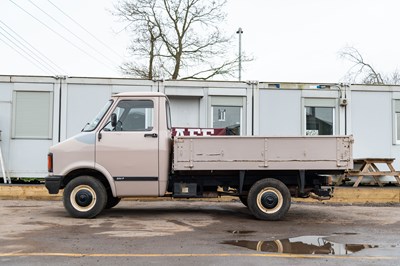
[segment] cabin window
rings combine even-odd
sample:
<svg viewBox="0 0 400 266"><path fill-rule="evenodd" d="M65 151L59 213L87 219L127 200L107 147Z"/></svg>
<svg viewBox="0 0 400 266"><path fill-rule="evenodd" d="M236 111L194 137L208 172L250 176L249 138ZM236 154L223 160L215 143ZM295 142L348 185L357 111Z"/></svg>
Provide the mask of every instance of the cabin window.
<svg viewBox="0 0 400 266"><path fill-rule="evenodd" d="M336 129L336 109L335 107L336 103L335 99L304 99L304 121L305 125L304 127L305 131L304 133L309 136L314 135L335 135Z"/></svg>
<svg viewBox="0 0 400 266"><path fill-rule="evenodd" d="M214 128L225 128L227 135L242 135L243 119L243 97L223 97L213 96L211 103L211 116L212 122L211 126Z"/></svg>
<svg viewBox="0 0 400 266"><path fill-rule="evenodd" d="M12 138L31 139L52 139L53 102L53 93L49 91L14 91L13 98L13 115Z"/></svg>

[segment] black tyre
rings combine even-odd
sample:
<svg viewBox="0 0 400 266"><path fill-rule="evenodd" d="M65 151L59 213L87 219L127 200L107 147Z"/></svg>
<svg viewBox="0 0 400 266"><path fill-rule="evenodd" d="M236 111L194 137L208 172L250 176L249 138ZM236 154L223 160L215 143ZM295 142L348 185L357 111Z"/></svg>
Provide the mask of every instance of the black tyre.
<svg viewBox="0 0 400 266"><path fill-rule="evenodd" d="M247 196L239 196L240 201L241 201L247 208L248 204Z"/></svg>
<svg viewBox="0 0 400 266"><path fill-rule="evenodd" d="M89 176L81 176L74 179L68 183L64 190L63 196L63 200L64 206L68 213L72 216L78 218L93 218L99 214L105 207L107 202L107 193L105 188L101 181Z"/></svg>
<svg viewBox="0 0 400 266"><path fill-rule="evenodd" d="M113 196L110 188L108 189L107 190L107 200L106 204L105 209L110 209L116 206L121 200L121 198L117 197L115 197Z"/></svg>
<svg viewBox="0 0 400 266"><path fill-rule="evenodd" d="M249 192L248 197L248 207L250 211L257 219L266 220L280 220L288 211L290 207L291 201L290 191L285 184L278 180L274 179L267 178L258 181L252 186Z"/></svg>

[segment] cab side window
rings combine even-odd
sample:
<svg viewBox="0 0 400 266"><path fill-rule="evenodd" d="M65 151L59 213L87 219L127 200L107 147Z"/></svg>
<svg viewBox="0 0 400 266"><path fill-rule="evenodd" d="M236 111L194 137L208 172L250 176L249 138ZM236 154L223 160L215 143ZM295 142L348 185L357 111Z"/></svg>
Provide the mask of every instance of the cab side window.
<svg viewBox="0 0 400 266"><path fill-rule="evenodd" d="M154 105L153 101L149 100L121 100L118 104L113 113L116 115L117 124L113 128L110 121L106 127L108 130L117 131L152 131L153 127L154 113Z"/></svg>

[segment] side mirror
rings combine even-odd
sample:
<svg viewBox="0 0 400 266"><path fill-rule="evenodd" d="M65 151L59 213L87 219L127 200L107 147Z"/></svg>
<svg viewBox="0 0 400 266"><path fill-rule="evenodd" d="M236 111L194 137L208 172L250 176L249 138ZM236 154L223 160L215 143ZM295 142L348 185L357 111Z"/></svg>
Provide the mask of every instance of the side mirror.
<svg viewBox="0 0 400 266"><path fill-rule="evenodd" d="M111 116L111 124L112 128L115 128L117 124L117 115L114 113L112 113Z"/></svg>

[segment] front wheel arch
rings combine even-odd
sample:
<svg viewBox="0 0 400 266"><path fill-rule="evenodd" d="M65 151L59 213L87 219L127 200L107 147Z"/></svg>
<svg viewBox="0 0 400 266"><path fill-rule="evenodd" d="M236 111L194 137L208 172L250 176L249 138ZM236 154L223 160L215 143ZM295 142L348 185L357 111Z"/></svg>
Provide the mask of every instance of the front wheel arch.
<svg viewBox="0 0 400 266"><path fill-rule="evenodd" d="M89 168L80 168L72 171L65 175L62 182L62 187L60 188L65 188L69 182L70 182L74 179L80 176L91 176L97 179L103 183L104 187L108 190L110 190L111 193L115 198L116 194L116 190L115 185L111 176L107 176L108 173L106 174L101 171L95 169Z"/></svg>

